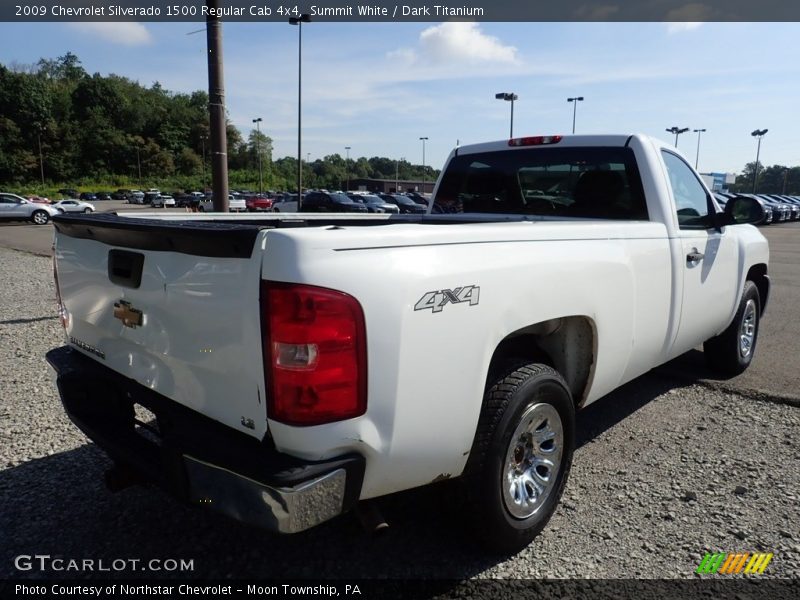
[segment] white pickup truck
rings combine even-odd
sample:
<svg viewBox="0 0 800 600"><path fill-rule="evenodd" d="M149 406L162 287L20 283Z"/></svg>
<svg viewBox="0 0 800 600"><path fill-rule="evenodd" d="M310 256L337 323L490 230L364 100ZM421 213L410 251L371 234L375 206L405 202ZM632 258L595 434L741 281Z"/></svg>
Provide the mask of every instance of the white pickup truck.
<svg viewBox="0 0 800 600"><path fill-rule="evenodd" d="M732 376L750 364L769 290L767 241L752 224L763 218L761 206L751 198L733 198L722 212L696 172L671 146L643 135L540 136L458 147L451 154L434 191L434 215L345 214L196 215L152 213L55 216L55 272L59 307L68 345L48 352L68 417L114 459L106 481L114 490L137 482L154 482L184 500L275 531L295 533L390 493L455 478L479 537L493 550L512 551L529 543L554 512L567 478L573 454L575 412L656 366L703 343L709 364Z"/></svg>

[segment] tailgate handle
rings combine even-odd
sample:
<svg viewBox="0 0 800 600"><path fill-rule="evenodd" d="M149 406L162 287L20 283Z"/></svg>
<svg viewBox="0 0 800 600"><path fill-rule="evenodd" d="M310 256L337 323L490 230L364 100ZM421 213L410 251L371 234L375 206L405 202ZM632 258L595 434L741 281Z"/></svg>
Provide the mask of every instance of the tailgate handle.
<svg viewBox="0 0 800 600"><path fill-rule="evenodd" d="M144 255L140 253L114 249L109 251L108 256L108 277L111 282L121 286L136 289L140 287L143 268Z"/></svg>

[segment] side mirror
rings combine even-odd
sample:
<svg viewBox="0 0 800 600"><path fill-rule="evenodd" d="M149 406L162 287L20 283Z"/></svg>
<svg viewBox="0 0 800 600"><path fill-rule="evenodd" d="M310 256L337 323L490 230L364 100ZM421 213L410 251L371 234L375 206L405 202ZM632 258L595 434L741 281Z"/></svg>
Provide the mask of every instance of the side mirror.
<svg viewBox="0 0 800 600"><path fill-rule="evenodd" d="M720 217L720 226L740 224L758 224L764 221L765 217L765 212L762 204L757 199L745 196L737 196L727 201L724 212Z"/></svg>
<svg viewBox="0 0 800 600"><path fill-rule="evenodd" d="M27 204L30 202L27 200L23 199L18 203L23 204Z"/></svg>

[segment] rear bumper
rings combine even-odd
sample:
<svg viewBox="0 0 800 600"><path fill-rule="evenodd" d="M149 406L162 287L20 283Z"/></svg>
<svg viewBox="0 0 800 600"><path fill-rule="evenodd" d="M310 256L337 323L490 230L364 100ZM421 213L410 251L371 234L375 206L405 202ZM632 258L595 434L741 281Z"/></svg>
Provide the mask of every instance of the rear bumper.
<svg viewBox="0 0 800 600"><path fill-rule="evenodd" d="M352 508L359 499L365 466L364 457L353 454L322 462L308 462L277 452L269 441L251 438L178 404L127 378L121 376L70 347L61 347L47 352L47 360L55 371L62 402L69 418L120 466L135 473L138 479L161 487L182 501L201 505L249 524L280 533L295 533L317 525ZM144 407L157 417L148 428L135 419L135 404Z"/></svg>

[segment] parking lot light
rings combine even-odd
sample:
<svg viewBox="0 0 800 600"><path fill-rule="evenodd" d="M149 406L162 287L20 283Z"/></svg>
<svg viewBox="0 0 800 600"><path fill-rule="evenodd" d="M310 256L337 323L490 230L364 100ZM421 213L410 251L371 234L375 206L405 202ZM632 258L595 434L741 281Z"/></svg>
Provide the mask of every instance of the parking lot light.
<svg viewBox="0 0 800 600"><path fill-rule="evenodd" d="M573 114L572 133L575 134L576 115L577 103L584 100L584 97L571 97L566 99L568 102L573 103Z"/></svg>
<svg viewBox="0 0 800 600"><path fill-rule="evenodd" d="M515 93L511 92L503 92L495 94L495 98L500 100L509 101L510 103L510 133L509 137L513 139L513 131L514 109L514 101L518 99L518 97Z"/></svg>
<svg viewBox="0 0 800 600"><path fill-rule="evenodd" d="M677 150L678 142L678 136L690 130L688 127L682 128L676 127L678 126L673 126L673 127L666 129L666 131L675 135L675 147Z"/></svg>
<svg viewBox="0 0 800 600"><path fill-rule="evenodd" d="M758 139L756 160L755 165L753 181L753 194L755 194L757 190L758 173L760 153L760 149L761 139L768 131L768 129L761 130L757 129L750 133L754 137Z"/></svg>
<svg viewBox="0 0 800 600"><path fill-rule="evenodd" d="M695 170L699 169L698 168L699 161L700 139L702 133L706 131L706 130L707 129L704 128L700 129L695 129L692 131L698 134L697 141L696 161L695 166Z"/></svg>

